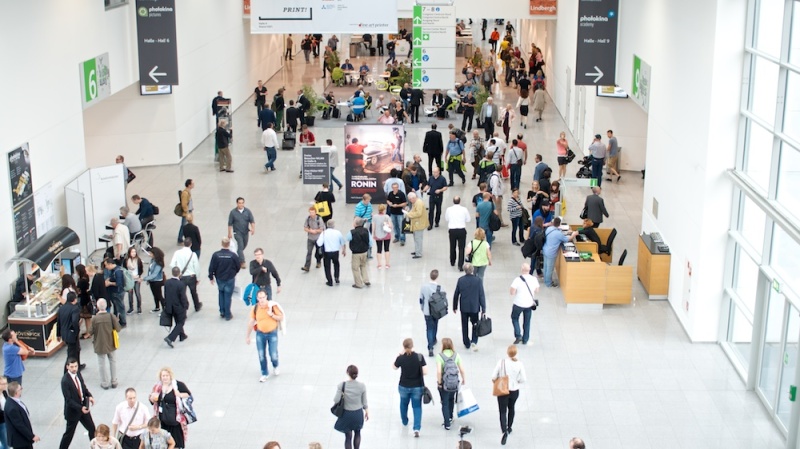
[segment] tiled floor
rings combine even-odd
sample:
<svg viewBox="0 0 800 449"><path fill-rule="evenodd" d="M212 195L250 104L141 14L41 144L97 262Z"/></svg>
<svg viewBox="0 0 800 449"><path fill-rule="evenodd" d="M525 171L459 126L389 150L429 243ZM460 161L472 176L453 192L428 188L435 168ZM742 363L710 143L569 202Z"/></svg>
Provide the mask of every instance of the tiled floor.
<svg viewBox="0 0 800 449"><path fill-rule="evenodd" d="M221 321L216 313L216 291L204 277L199 291L206 307L201 313L191 313L186 327L190 339L171 350L161 341L165 333L152 313L130 317L118 351L120 389L100 390L97 364L88 341L83 343L86 381L98 401L92 412L96 423L110 423L115 405L123 400L124 387L134 386L145 399L161 366L171 366L194 394L199 421L189 428L189 448L260 448L267 440L279 440L284 448L303 448L310 441L320 441L325 448L340 447L344 437L332 428L334 420L329 411L336 383L344 378L346 365L356 364L368 389L371 418L363 430L363 447L455 447L458 431L443 431L439 406L424 406L422 436L415 440L401 424L398 415L397 372L390 368L404 337L412 337L424 349L424 323L418 304L419 287L433 267L441 270L441 282L451 296L459 271L448 266L446 226L425 233L425 258L412 261L409 247L392 246L392 269L379 271L371 260L371 289L352 290L349 260L343 262L342 286L326 288L322 269L301 273L306 238L301 225L316 188L302 186L297 178L300 151L278 152L277 171L265 175L254 110L247 101L235 120L234 174L219 173L213 162L213 144L209 138L180 165L140 168L127 193L143 195L161 207L156 242L170 257L175 248L178 219L169 212L186 177L195 179L194 202L196 219L204 238L202 264L204 268L226 232L226 216L238 196L245 197L259 224L247 252L261 246L282 275L283 292L277 297L288 313L288 333L280 338L281 375L260 384L256 349L244 343L247 310L240 301L233 306L234 321ZM528 383L522 387L513 434L509 437L508 448L564 448L572 436L582 436L590 448L783 448L783 438L752 391L748 392L717 345L690 344L667 303L643 300L643 289L635 280L634 303L592 312L568 311L558 290L542 289L540 309L534 314L533 346L521 347L519 356L526 366ZM508 229L497 232L493 266L488 269L486 279L489 312L494 318L494 333L481 341L479 353L462 353L469 385L475 393L482 410L457 423L474 429L467 439L477 447L498 447L500 437L496 401L491 395L491 370L512 339L508 287L522 262L518 247L511 246ZM50 359L26 361L24 400L31 411L34 431L43 438L37 447L54 448L64 427L59 383L65 351ZM611 216L606 225L619 229L615 253L629 249L627 264L636 264L636 241L640 223L642 181L637 173L624 173L621 183L608 183L603 193ZM550 102L543 121L525 132L533 152L541 152L550 166L555 166L554 141L565 126ZM304 81L321 88L319 67L305 64L300 57L267 83L271 93L283 85L293 92ZM568 221L576 222L586 189L568 191ZM451 315L441 321L439 337L459 337L460 320ZM342 142L342 129L325 125L314 128L318 142L327 137ZM408 127L409 147L420 151L426 125ZM346 229L353 207L337 201L333 209L342 229ZM473 195L475 187L454 186L446 195L447 204L454 194ZM85 447L87 436L77 433L72 448ZM505 87L495 94L501 98L514 97ZM150 290L144 289L145 308L151 308ZM523 179L531 180L532 164L523 169ZM239 274L238 285L247 283L247 275Z"/></svg>

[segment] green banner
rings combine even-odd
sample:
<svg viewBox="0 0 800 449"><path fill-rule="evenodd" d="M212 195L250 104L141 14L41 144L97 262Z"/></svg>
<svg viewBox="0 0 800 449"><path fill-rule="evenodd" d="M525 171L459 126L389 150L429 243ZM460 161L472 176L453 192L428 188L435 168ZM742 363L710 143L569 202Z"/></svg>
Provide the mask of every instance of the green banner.
<svg viewBox="0 0 800 449"><path fill-rule="evenodd" d="M639 83L641 68L641 60L638 56L634 55L633 68L633 76L632 89L631 96L635 97L639 97Z"/></svg>
<svg viewBox="0 0 800 449"><path fill-rule="evenodd" d="M83 80L85 96L85 102L90 102L96 98L97 98L98 89L97 80L96 59L94 58L88 60L83 63L83 72L84 78Z"/></svg>

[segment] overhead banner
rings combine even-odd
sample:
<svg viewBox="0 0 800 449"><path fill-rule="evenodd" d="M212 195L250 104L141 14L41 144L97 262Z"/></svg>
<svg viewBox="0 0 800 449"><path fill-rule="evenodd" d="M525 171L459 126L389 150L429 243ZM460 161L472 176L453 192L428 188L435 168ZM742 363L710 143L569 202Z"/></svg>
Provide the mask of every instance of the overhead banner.
<svg viewBox="0 0 800 449"><path fill-rule="evenodd" d="M15 229L16 250L20 252L37 239L35 208L33 196L32 179L29 147L26 143L8 153L9 180L11 189L13 217Z"/></svg>
<svg viewBox="0 0 800 449"><path fill-rule="evenodd" d="M541 18L550 18L555 19L557 14L557 0L530 0L530 15L535 16Z"/></svg>
<svg viewBox="0 0 800 449"><path fill-rule="evenodd" d="M456 35L456 18L454 6L427 6L414 5L413 10L413 28L412 35L413 41L412 80L412 87L426 89L452 89L455 83Z"/></svg>
<svg viewBox="0 0 800 449"><path fill-rule="evenodd" d="M178 85L178 63L176 37L175 0L136 0L139 67L139 82L144 85Z"/></svg>
<svg viewBox="0 0 800 449"><path fill-rule="evenodd" d="M575 78L575 85L596 85L607 86L616 84L615 80L619 0L579 0L577 51Z"/></svg>
<svg viewBox="0 0 800 449"><path fill-rule="evenodd" d="M367 124L347 124L345 128L345 168L346 202L351 204L360 201L365 193L371 194L373 204L385 203L386 199L383 186L393 168L402 170L404 164L405 142L405 133L403 125Z"/></svg>
<svg viewBox="0 0 800 449"><path fill-rule="evenodd" d="M109 57L108 52L95 58L82 62L79 67L81 76L81 81L82 103L84 109L92 105L109 96L111 91L110 84Z"/></svg>
<svg viewBox="0 0 800 449"><path fill-rule="evenodd" d="M634 53L632 89L631 96L635 102L641 106L645 112L649 112L649 97L651 73L651 67L644 61L636 55Z"/></svg>
<svg viewBox="0 0 800 449"><path fill-rule="evenodd" d="M350 33L358 35L380 33L397 33L398 27L397 0L250 0L251 34L272 34L297 33L301 30L309 30L318 33Z"/></svg>

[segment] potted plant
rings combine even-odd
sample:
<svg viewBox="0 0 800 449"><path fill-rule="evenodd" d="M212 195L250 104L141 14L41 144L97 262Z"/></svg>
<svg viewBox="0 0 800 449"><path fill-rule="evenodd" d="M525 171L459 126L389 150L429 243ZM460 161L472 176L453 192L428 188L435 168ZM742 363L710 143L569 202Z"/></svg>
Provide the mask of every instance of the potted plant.
<svg viewBox="0 0 800 449"><path fill-rule="evenodd" d="M476 118L481 121L480 113L482 105L485 103L489 96L491 96L489 91L484 88L483 86L479 86L477 92L473 96L476 101L475 109L475 113L478 117Z"/></svg>
<svg viewBox="0 0 800 449"><path fill-rule="evenodd" d="M324 110L327 106L323 99L318 96L310 85L303 85L302 89L303 91L303 96L309 100L310 104L310 108L306 113L305 124L309 126L309 127L314 126L316 114L320 111Z"/></svg>
<svg viewBox="0 0 800 449"><path fill-rule="evenodd" d="M412 79L412 69L404 64L399 64L397 69L398 71L398 76L389 78L389 84L392 86L398 86L402 87L406 83L411 83Z"/></svg>

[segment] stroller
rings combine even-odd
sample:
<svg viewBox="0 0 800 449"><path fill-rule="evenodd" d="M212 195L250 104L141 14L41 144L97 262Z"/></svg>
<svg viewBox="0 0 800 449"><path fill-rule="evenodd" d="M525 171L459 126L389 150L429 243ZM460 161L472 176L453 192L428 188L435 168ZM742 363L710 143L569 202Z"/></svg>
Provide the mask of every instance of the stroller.
<svg viewBox="0 0 800 449"><path fill-rule="evenodd" d="M579 163L581 166L576 174L576 178L592 178L591 164L592 160L591 156L585 156Z"/></svg>

